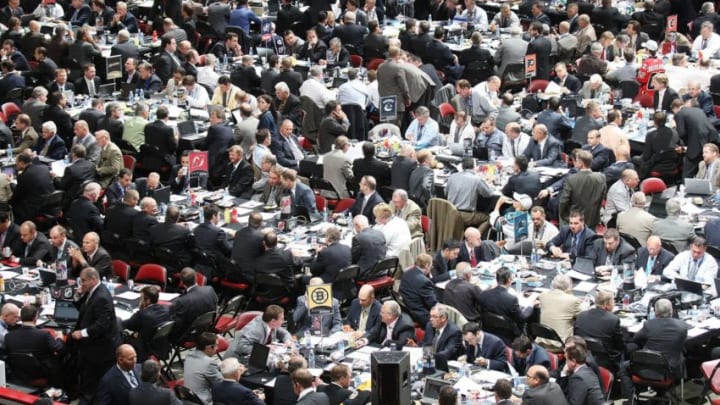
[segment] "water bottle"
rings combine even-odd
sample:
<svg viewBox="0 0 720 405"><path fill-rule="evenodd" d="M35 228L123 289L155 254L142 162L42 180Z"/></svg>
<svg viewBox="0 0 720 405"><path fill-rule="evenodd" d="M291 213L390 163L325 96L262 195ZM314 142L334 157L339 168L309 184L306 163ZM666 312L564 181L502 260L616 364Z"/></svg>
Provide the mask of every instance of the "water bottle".
<svg viewBox="0 0 720 405"><path fill-rule="evenodd" d="M351 230L353 227L353 218L352 214L350 210L348 210L347 213L347 217L346 222L347 220L347 225Z"/></svg>
<svg viewBox="0 0 720 405"><path fill-rule="evenodd" d="M459 378L467 377L466 376L466 368L465 364L462 364L459 369L458 371Z"/></svg>
<svg viewBox="0 0 720 405"><path fill-rule="evenodd" d="M611 272L611 278L613 287L617 289L619 285L619 275L617 270L614 266Z"/></svg>
<svg viewBox="0 0 720 405"><path fill-rule="evenodd" d="M522 294L522 280L518 275L516 278L515 288L516 286L516 291L518 294Z"/></svg>
<svg viewBox="0 0 720 405"><path fill-rule="evenodd" d="M199 223L201 224L205 222L204 213L204 209L201 207L200 206L199 213Z"/></svg>
<svg viewBox="0 0 720 405"><path fill-rule="evenodd" d="M316 366L315 355L314 348L311 347L308 353L308 367L311 368L315 368Z"/></svg>
<svg viewBox="0 0 720 405"><path fill-rule="evenodd" d="M557 274L561 274L563 273L563 269L560 261L556 262L556 272Z"/></svg>
<svg viewBox="0 0 720 405"><path fill-rule="evenodd" d="M416 365L416 373L418 374L422 374L423 370L423 363L422 359L419 359Z"/></svg>
<svg viewBox="0 0 720 405"><path fill-rule="evenodd" d="M139 91L140 95L140 100L144 100L145 99L145 95L144 90L142 87Z"/></svg>
<svg viewBox="0 0 720 405"><path fill-rule="evenodd" d="M647 133L647 123L644 116L643 117L639 123L639 134L643 137L645 137Z"/></svg>
<svg viewBox="0 0 720 405"><path fill-rule="evenodd" d="M139 31L138 33L138 37L140 45L142 45L144 42L144 35L142 31Z"/></svg>
<svg viewBox="0 0 720 405"><path fill-rule="evenodd" d="M223 66L226 70L228 67L228 58L226 53L223 57Z"/></svg>
<svg viewBox="0 0 720 405"><path fill-rule="evenodd" d="M135 97L132 91L129 94L129 105L134 105L135 101Z"/></svg>
<svg viewBox="0 0 720 405"><path fill-rule="evenodd" d="M650 320L655 319L656 316L655 313L654 307L651 307L650 312L648 314L647 319Z"/></svg>
<svg viewBox="0 0 720 405"><path fill-rule="evenodd" d="M328 213L327 206L325 206L324 208L323 206L322 219L323 217L323 222L327 222L328 220Z"/></svg>
<svg viewBox="0 0 720 405"><path fill-rule="evenodd" d="M538 250L534 243L533 246L531 254L531 264L534 266L538 263L539 259Z"/></svg>
<svg viewBox="0 0 720 405"><path fill-rule="evenodd" d="M8 143L6 153L7 151L7 157L10 159L14 158L13 157L12 143Z"/></svg>
<svg viewBox="0 0 720 405"><path fill-rule="evenodd" d="M345 350L345 342L344 338L341 338L338 343L338 350L339 352L344 354Z"/></svg>
<svg viewBox="0 0 720 405"><path fill-rule="evenodd" d="M489 150L489 159L492 163L493 162L496 160L496 155L495 151L491 148Z"/></svg>

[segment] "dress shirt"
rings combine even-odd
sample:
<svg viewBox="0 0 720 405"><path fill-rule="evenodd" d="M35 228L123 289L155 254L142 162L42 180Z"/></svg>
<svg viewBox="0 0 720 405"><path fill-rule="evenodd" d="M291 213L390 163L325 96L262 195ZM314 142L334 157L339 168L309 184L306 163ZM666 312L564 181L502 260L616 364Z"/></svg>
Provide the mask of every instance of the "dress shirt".
<svg viewBox="0 0 720 405"><path fill-rule="evenodd" d="M383 339L383 344L387 341L392 339L392 332L398 321L399 317L392 322L386 326L386 336L384 340Z"/></svg>
<svg viewBox="0 0 720 405"><path fill-rule="evenodd" d="M382 232L385 238L386 244L387 246L386 257L398 257L401 251L409 248L411 241L411 235L407 223L395 215L385 224L378 224L374 225L374 228Z"/></svg>
<svg viewBox="0 0 720 405"><path fill-rule="evenodd" d="M329 101L337 99L334 91L328 89L323 82L315 78L310 77L302 84L299 90L301 96L306 96L312 100L320 109L324 111L325 106Z"/></svg>
<svg viewBox="0 0 720 405"><path fill-rule="evenodd" d="M467 20L468 24L472 24L475 30L482 32L487 31L488 25L488 19L487 14L483 8L477 6L473 6L472 10L467 9L462 12L461 16Z"/></svg>
<svg viewBox="0 0 720 405"><path fill-rule="evenodd" d="M523 154L528 145L530 141L530 136L522 132L519 137L513 140L512 140L506 135L503 141L502 148L502 155L503 157L512 159L518 156Z"/></svg>
<svg viewBox="0 0 720 405"><path fill-rule="evenodd" d="M379 81L375 80L367 86L368 95L369 99L369 105L372 105L377 108L379 107L379 101L380 97L379 96L378 82Z"/></svg>
<svg viewBox="0 0 720 405"><path fill-rule="evenodd" d="M216 73L212 67L208 66L198 67L197 78L197 82L201 84L206 85L214 89L217 86L218 80L220 76Z"/></svg>
<svg viewBox="0 0 720 405"><path fill-rule="evenodd" d="M517 15L511 11L509 17L504 17L501 12L496 13L493 18L492 23L496 24L501 33L510 33L511 28L515 27L520 26L520 20Z"/></svg>
<svg viewBox="0 0 720 405"><path fill-rule="evenodd" d="M693 260L692 256L690 251L683 251L674 257L674 258L663 271L663 276L670 279L678 277L706 284L713 285L715 276L718 268L717 263L710 254L706 252L702 258L698 261ZM696 268L694 277L691 278L692 268L695 263Z"/></svg>
<svg viewBox="0 0 720 405"><path fill-rule="evenodd" d="M711 33L711 35L705 42L701 35L695 38L692 48L693 51L703 51L703 58L711 58L715 56L720 49L720 36L716 33Z"/></svg>
<svg viewBox="0 0 720 405"><path fill-rule="evenodd" d="M194 85L192 89L188 91L187 95L187 99L190 106L194 108L200 108L204 109L210 102L210 100L206 89L201 85Z"/></svg>
<svg viewBox="0 0 720 405"><path fill-rule="evenodd" d="M262 161L265 155L270 154L271 152L265 145L261 144L256 144L255 148L253 152L253 162L257 167L261 167Z"/></svg>
<svg viewBox="0 0 720 405"><path fill-rule="evenodd" d="M357 331L360 332L365 332L366 330L367 322L369 315L370 307L363 307L361 310L360 316L359 318Z"/></svg>
<svg viewBox="0 0 720 405"><path fill-rule="evenodd" d="M456 145L464 146L464 140L469 138L471 145L475 135L474 129L470 122L467 122L461 127L458 126L456 121L454 119L451 123L449 131L449 137L447 141L447 146L452 148L452 145Z"/></svg>
<svg viewBox="0 0 720 405"><path fill-rule="evenodd" d="M131 388L134 388L138 386L138 381L134 374L133 374L132 370L128 371L124 370L118 366L116 364L116 366L120 371L123 376L124 376Z"/></svg>
<svg viewBox="0 0 720 405"><path fill-rule="evenodd" d="M88 90L88 94L91 96L93 96L97 94L97 89L95 88L95 84L94 80L91 80L84 77Z"/></svg>
<svg viewBox="0 0 720 405"><path fill-rule="evenodd" d="M476 142L478 146L486 148L495 152L496 155L501 155L503 151L503 139L505 138L505 134L501 131L496 128L491 134L487 134L483 131L479 132L476 139Z"/></svg>
<svg viewBox="0 0 720 405"><path fill-rule="evenodd" d="M406 131L406 139L409 134L413 134L413 142L416 149L421 149L426 147L438 145L440 141L439 134L439 127L437 122L431 118L430 118L421 126L417 119L413 120Z"/></svg>

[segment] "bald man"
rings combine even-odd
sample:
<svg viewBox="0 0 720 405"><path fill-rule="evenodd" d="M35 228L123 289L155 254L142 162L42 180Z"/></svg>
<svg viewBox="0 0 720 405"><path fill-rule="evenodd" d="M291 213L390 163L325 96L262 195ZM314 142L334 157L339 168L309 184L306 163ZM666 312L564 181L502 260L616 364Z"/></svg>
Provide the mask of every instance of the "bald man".
<svg viewBox="0 0 720 405"><path fill-rule="evenodd" d="M17 323L19 319L20 315L20 310L15 304L7 303L2 306L2 310L0 312L0 347L5 348L5 337L7 334L9 329L13 328Z"/></svg>
<svg viewBox="0 0 720 405"><path fill-rule="evenodd" d="M522 403L527 404L541 404L564 405L568 404L562 389L558 384L549 380L549 371L543 366L536 365L529 368L527 372L527 384L529 388L525 391L522 397Z"/></svg>
<svg viewBox="0 0 720 405"><path fill-rule="evenodd" d="M655 281L659 279L662 274L663 269L671 262L675 255L661 246L661 239L657 236L650 236L647 241L645 246L638 249L635 268L643 269L649 277L649 281Z"/></svg>
<svg viewBox="0 0 720 405"><path fill-rule="evenodd" d="M75 248L69 248L68 252L72 260L73 277L77 277L81 270L88 267L93 267L99 272L101 277L111 278L113 274L112 269L112 259L110 255L105 249L100 246L100 238L98 234L94 232L90 232L84 235L82 242L82 250Z"/></svg>
<svg viewBox="0 0 720 405"><path fill-rule="evenodd" d="M499 248L491 241L482 241L481 234L477 228L471 227L467 227L464 233L464 240L461 244L459 253L457 258L457 262L469 262L473 268L481 261L490 261L499 255Z"/></svg>
<svg viewBox="0 0 720 405"><path fill-rule="evenodd" d="M356 336L362 336L365 331L373 329L380 320L380 312L381 306L380 302L375 299L374 289L371 285L365 284L360 289L358 293L358 297L352 301L348 315L344 323L343 330L346 332L355 332Z"/></svg>
<svg viewBox="0 0 720 405"><path fill-rule="evenodd" d="M129 400L129 393L130 389L137 387L141 380L141 365L137 363L137 356L133 347L128 344L121 344L116 350L116 365L110 368L104 375L100 381L99 390L97 395L98 403L103 404L110 404L114 405L127 404Z"/></svg>

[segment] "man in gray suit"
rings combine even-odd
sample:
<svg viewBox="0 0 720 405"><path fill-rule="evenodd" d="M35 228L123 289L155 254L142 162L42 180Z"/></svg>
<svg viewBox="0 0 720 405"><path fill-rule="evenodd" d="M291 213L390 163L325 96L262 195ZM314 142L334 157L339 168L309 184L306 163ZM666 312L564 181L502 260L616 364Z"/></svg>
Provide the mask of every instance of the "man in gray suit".
<svg viewBox="0 0 720 405"><path fill-rule="evenodd" d="M229 347L227 355L238 357L249 354L251 351L254 343L268 344L276 340L286 343L290 341L291 335L282 325L284 321L284 309L277 305L269 305L261 316L258 316L250 322L237 333Z"/></svg>
<svg viewBox="0 0 720 405"><path fill-rule="evenodd" d="M353 225L356 235L352 238L351 247L351 260L352 264L356 264L360 267L358 279L364 279L378 260L385 258L387 247L385 238L382 232L369 226L368 218L363 215L356 215L353 219Z"/></svg>
<svg viewBox="0 0 720 405"><path fill-rule="evenodd" d="M565 368L569 375L566 382L566 396L570 404L600 405L604 403L603 393L597 376L593 370L586 364L587 354L586 350L579 346L575 345L565 349L565 354L567 361ZM560 377L561 382L565 377Z"/></svg>
<svg viewBox="0 0 720 405"><path fill-rule="evenodd" d="M246 156L250 156L252 146L256 144L256 134L259 122L258 118L253 115L253 108L248 104L241 104L240 111L242 121L235 126L234 131L234 136L235 144L240 144ZM259 166L261 162L252 162ZM256 157L254 153L252 157Z"/></svg>
<svg viewBox="0 0 720 405"><path fill-rule="evenodd" d="M48 94L48 90L44 87L37 86L33 89L31 97L22 105L22 112L30 117L34 129L39 133L41 132L42 118L43 111L47 105L46 103Z"/></svg>
<svg viewBox="0 0 720 405"><path fill-rule="evenodd" d="M338 192L339 197L343 199L349 197L349 193L346 185L347 181L353 177L352 166L352 160L348 154L350 147L349 139L342 134L335 139L335 148L323 156L323 178L332 184L333 188ZM326 197L335 198L332 196L326 195Z"/></svg>
<svg viewBox="0 0 720 405"><path fill-rule="evenodd" d="M489 226L489 216L485 213L477 210L478 198L488 198L492 197L492 191L489 186L480 176L475 173L475 160L471 157L467 157L462 159L462 172L453 173L448 179L446 187L448 201L453 204L458 211L463 221L465 227L473 226L478 228L482 234Z"/></svg>
<svg viewBox="0 0 720 405"><path fill-rule="evenodd" d="M601 173L596 173L591 171L592 156L590 152L582 150L576 153L575 166L578 170L578 172L568 177L564 187L560 198L559 207L560 219L562 223L567 223L570 212L576 210L584 213L586 225L592 229L600 222L600 206L607 189L605 178Z"/></svg>
<svg viewBox="0 0 720 405"><path fill-rule="evenodd" d="M616 226L618 231L636 238L641 245L645 246L647 240L652 233L654 222L658 219L644 209L647 201L644 193L637 191L630 197L631 207L624 212L620 212L617 216Z"/></svg>
<svg viewBox="0 0 720 405"><path fill-rule="evenodd" d="M652 234L659 237L662 240L670 242L675 248L677 252L681 252L687 249L690 241L694 239L695 235L692 224L685 221L680 220L679 216L681 212L681 204L679 200L675 199L668 199L665 206L667 217L656 221L653 226Z"/></svg>
<svg viewBox="0 0 720 405"><path fill-rule="evenodd" d="M427 91L428 89L432 90L433 83L431 78L416 66L404 61L405 55L403 51L396 47L391 47L388 51L388 60L379 67L377 73L379 93L381 98L387 96L394 95L399 96L397 100L397 107L398 117L395 122L400 127L403 115L407 108L411 108L415 105L425 105L432 93Z"/></svg>
<svg viewBox="0 0 720 405"><path fill-rule="evenodd" d="M330 405L329 400L326 394L321 392L316 392L313 384L315 378L306 367L293 371L291 376L294 391L298 395L296 405Z"/></svg>
<svg viewBox="0 0 720 405"><path fill-rule="evenodd" d="M85 147L86 153L86 159L91 162L97 163L100 155L101 149L97 143L95 137L90 132L88 122L79 119L74 126L74 131L75 135L72 140L72 146L79 144Z"/></svg>
<svg viewBox="0 0 720 405"><path fill-rule="evenodd" d="M183 372L184 380L184 386L191 389L205 404L212 404L212 384L224 380L220 371L220 363L216 356L216 334L211 332L202 332L196 339L196 348L187 355L184 361L184 368Z"/></svg>
<svg viewBox="0 0 720 405"><path fill-rule="evenodd" d="M510 64L514 64L523 63L523 61L527 51L528 42L522 39L522 27L512 27L510 30L511 37L502 41L501 46L497 49L494 60L500 65L497 71L498 76L502 77L506 68Z"/></svg>

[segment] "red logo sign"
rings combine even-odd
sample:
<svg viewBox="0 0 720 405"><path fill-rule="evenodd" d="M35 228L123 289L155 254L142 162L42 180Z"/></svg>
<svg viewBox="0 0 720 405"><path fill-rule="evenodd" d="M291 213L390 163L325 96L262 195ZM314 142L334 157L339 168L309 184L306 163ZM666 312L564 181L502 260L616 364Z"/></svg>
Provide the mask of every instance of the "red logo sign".
<svg viewBox="0 0 720 405"><path fill-rule="evenodd" d="M201 171L208 172L208 151L197 152L190 152L188 156L189 160L188 171L190 173L197 171Z"/></svg>

